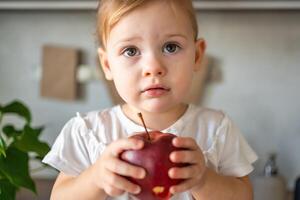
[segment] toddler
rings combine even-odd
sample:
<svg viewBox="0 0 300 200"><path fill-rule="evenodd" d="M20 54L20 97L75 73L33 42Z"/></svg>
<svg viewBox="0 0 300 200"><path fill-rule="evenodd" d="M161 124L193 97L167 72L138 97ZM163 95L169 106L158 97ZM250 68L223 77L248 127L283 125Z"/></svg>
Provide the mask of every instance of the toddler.
<svg viewBox="0 0 300 200"><path fill-rule="evenodd" d="M86 200L91 199L128 200L133 199L132 194L138 194L141 190L140 186L128 181L124 176L142 179L147 175L145 169L121 161L118 157L122 151L130 149L139 149L143 148L143 142L137 139L128 139L132 134L145 131L136 113L141 112L149 129L172 133L179 136L171 142L174 146L187 149L183 151L175 151L170 154L170 161L190 164L180 168L171 168L168 172L169 178L184 179L180 184L171 187L170 191L173 195L171 200L252 200L252 187L248 176L253 169L252 163L258 158L247 143L237 128L227 115L220 111L195 106L184 101L191 85L194 73L200 69L205 49L205 41L198 38L198 31L196 19L191 0L100 0L98 10L98 33L100 45L98 52L101 63L106 79L113 81L119 94L126 103L100 111L93 111L86 114L78 114L65 125L50 151L46 156L43 161L61 171L52 189L51 199L66 199Z"/></svg>

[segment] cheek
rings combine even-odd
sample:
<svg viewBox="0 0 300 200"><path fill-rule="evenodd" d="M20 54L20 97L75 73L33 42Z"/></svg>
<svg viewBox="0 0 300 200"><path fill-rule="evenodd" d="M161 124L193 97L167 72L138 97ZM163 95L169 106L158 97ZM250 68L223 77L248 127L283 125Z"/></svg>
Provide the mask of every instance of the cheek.
<svg viewBox="0 0 300 200"><path fill-rule="evenodd" d="M128 76L121 73L119 73L115 76L114 77L114 83L117 90L119 94L122 98L123 100L127 101L130 99L132 99L138 90L138 88L137 84L134 80L134 77L132 76L131 75L129 79Z"/></svg>
<svg viewBox="0 0 300 200"><path fill-rule="evenodd" d="M188 93L190 88L191 88L192 83L193 79L193 73L194 73L192 69L187 69L189 70L182 71L182 70L177 72L176 75L173 75L173 87L175 87L174 90L180 95L184 95Z"/></svg>
<svg viewBox="0 0 300 200"><path fill-rule="evenodd" d="M135 95L138 90L138 79L137 72L131 63L126 62L120 58L115 56L116 57L112 56L110 58L110 65L113 78L114 84L119 94L123 99L123 100L127 100L134 97L132 96Z"/></svg>
<svg viewBox="0 0 300 200"><path fill-rule="evenodd" d="M189 91L192 84L192 76L187 76L185 77L183 76L177 80L177 84L175 85L179 88L177 90L179 94L185 96L183 95L188 94Z"/></svg>

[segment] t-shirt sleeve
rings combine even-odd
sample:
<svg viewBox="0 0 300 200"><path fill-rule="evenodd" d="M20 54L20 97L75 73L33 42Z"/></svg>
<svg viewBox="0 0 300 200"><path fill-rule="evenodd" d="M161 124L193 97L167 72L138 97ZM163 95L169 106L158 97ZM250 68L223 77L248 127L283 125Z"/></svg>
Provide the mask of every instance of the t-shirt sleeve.
<svg viewBox="0 0 300 200"><path fill-rule="evenodd" d="M257 156L255 152L254 152L236 126L233 122L229 117L225 115L224 119L222 121L221 125L217 131L218 139L218 159L219 157L218 166L218 170L221 174L231 176L240 177L248 175L254 169L252 164L257 160Z"/></svg>
<svg viewBox="0 0 300 200"><path fill-rule="evenodd" d="M44 157L43 162L55 168L60 171L65 173L69 175L76 176L80 174L80 173L91 165L91 162L88 154L88 150L86 146L85 141L82 137L82 126L75 117L68 121L65 125L57 138L48 154Z"/></svg>

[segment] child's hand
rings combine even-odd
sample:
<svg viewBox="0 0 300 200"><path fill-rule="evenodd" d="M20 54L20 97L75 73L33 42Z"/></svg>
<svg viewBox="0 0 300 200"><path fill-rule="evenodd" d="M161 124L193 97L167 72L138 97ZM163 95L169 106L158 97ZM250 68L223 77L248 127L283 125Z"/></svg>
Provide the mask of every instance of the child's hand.
<svg viewBox="0 0 300 200"><path fill-rule="evenodd" d="M103 153L101 157L97 161L94 166L94 169L92 174L92 178L97 185L106 192L107 195L112 196L119 196L126 192L137 194L141 190L139 186L132 183L122 176L126 176L136 178L144 178L146 173L144 169L142 168L131 165L119 159L119 154L125 150L132 149L139 149L143 147L143 142L139 140L135 139L120 139L122 140L117 140L110 144Z"/></svg>
<svg viewBox="0 0 300 200"><path fill-rule="evenodd" d="M179 163L184 163L191 164L187 166L179 168L177 167L172 168L168 171L170 178L185 179L183 182L177 185L170 188L170 193L177 193L185 191L191 189L195 186L197 186L203 182L205 171L206 173L206 167L204 157L202 152L193 138L185 137L178 137L173 139L173 145L180 148L184 148L188 150L175 151L170 154L170 158L172 162Z"/></svg>

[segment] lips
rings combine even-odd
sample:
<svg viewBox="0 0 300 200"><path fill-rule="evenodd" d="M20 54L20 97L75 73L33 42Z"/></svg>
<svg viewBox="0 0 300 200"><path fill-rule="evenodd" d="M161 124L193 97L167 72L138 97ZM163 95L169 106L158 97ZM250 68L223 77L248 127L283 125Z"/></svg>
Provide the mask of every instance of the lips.
<svg viewBox="0 0 300 200"><path fill-rule="evenodd" d="M170 90L171 89L167 87L162 85L152 85L150 86L145 88L142 92L143 93L150 97L158 97L163 95L169 92Z"/></svg>
<svg viewBox="0 0 300 200"><path fill-rule="evenodd" d="M151 85L153 86L146 87L142 92L152 91L159 90L170 91L170 88L167 87L162 85Z"/></svg>

